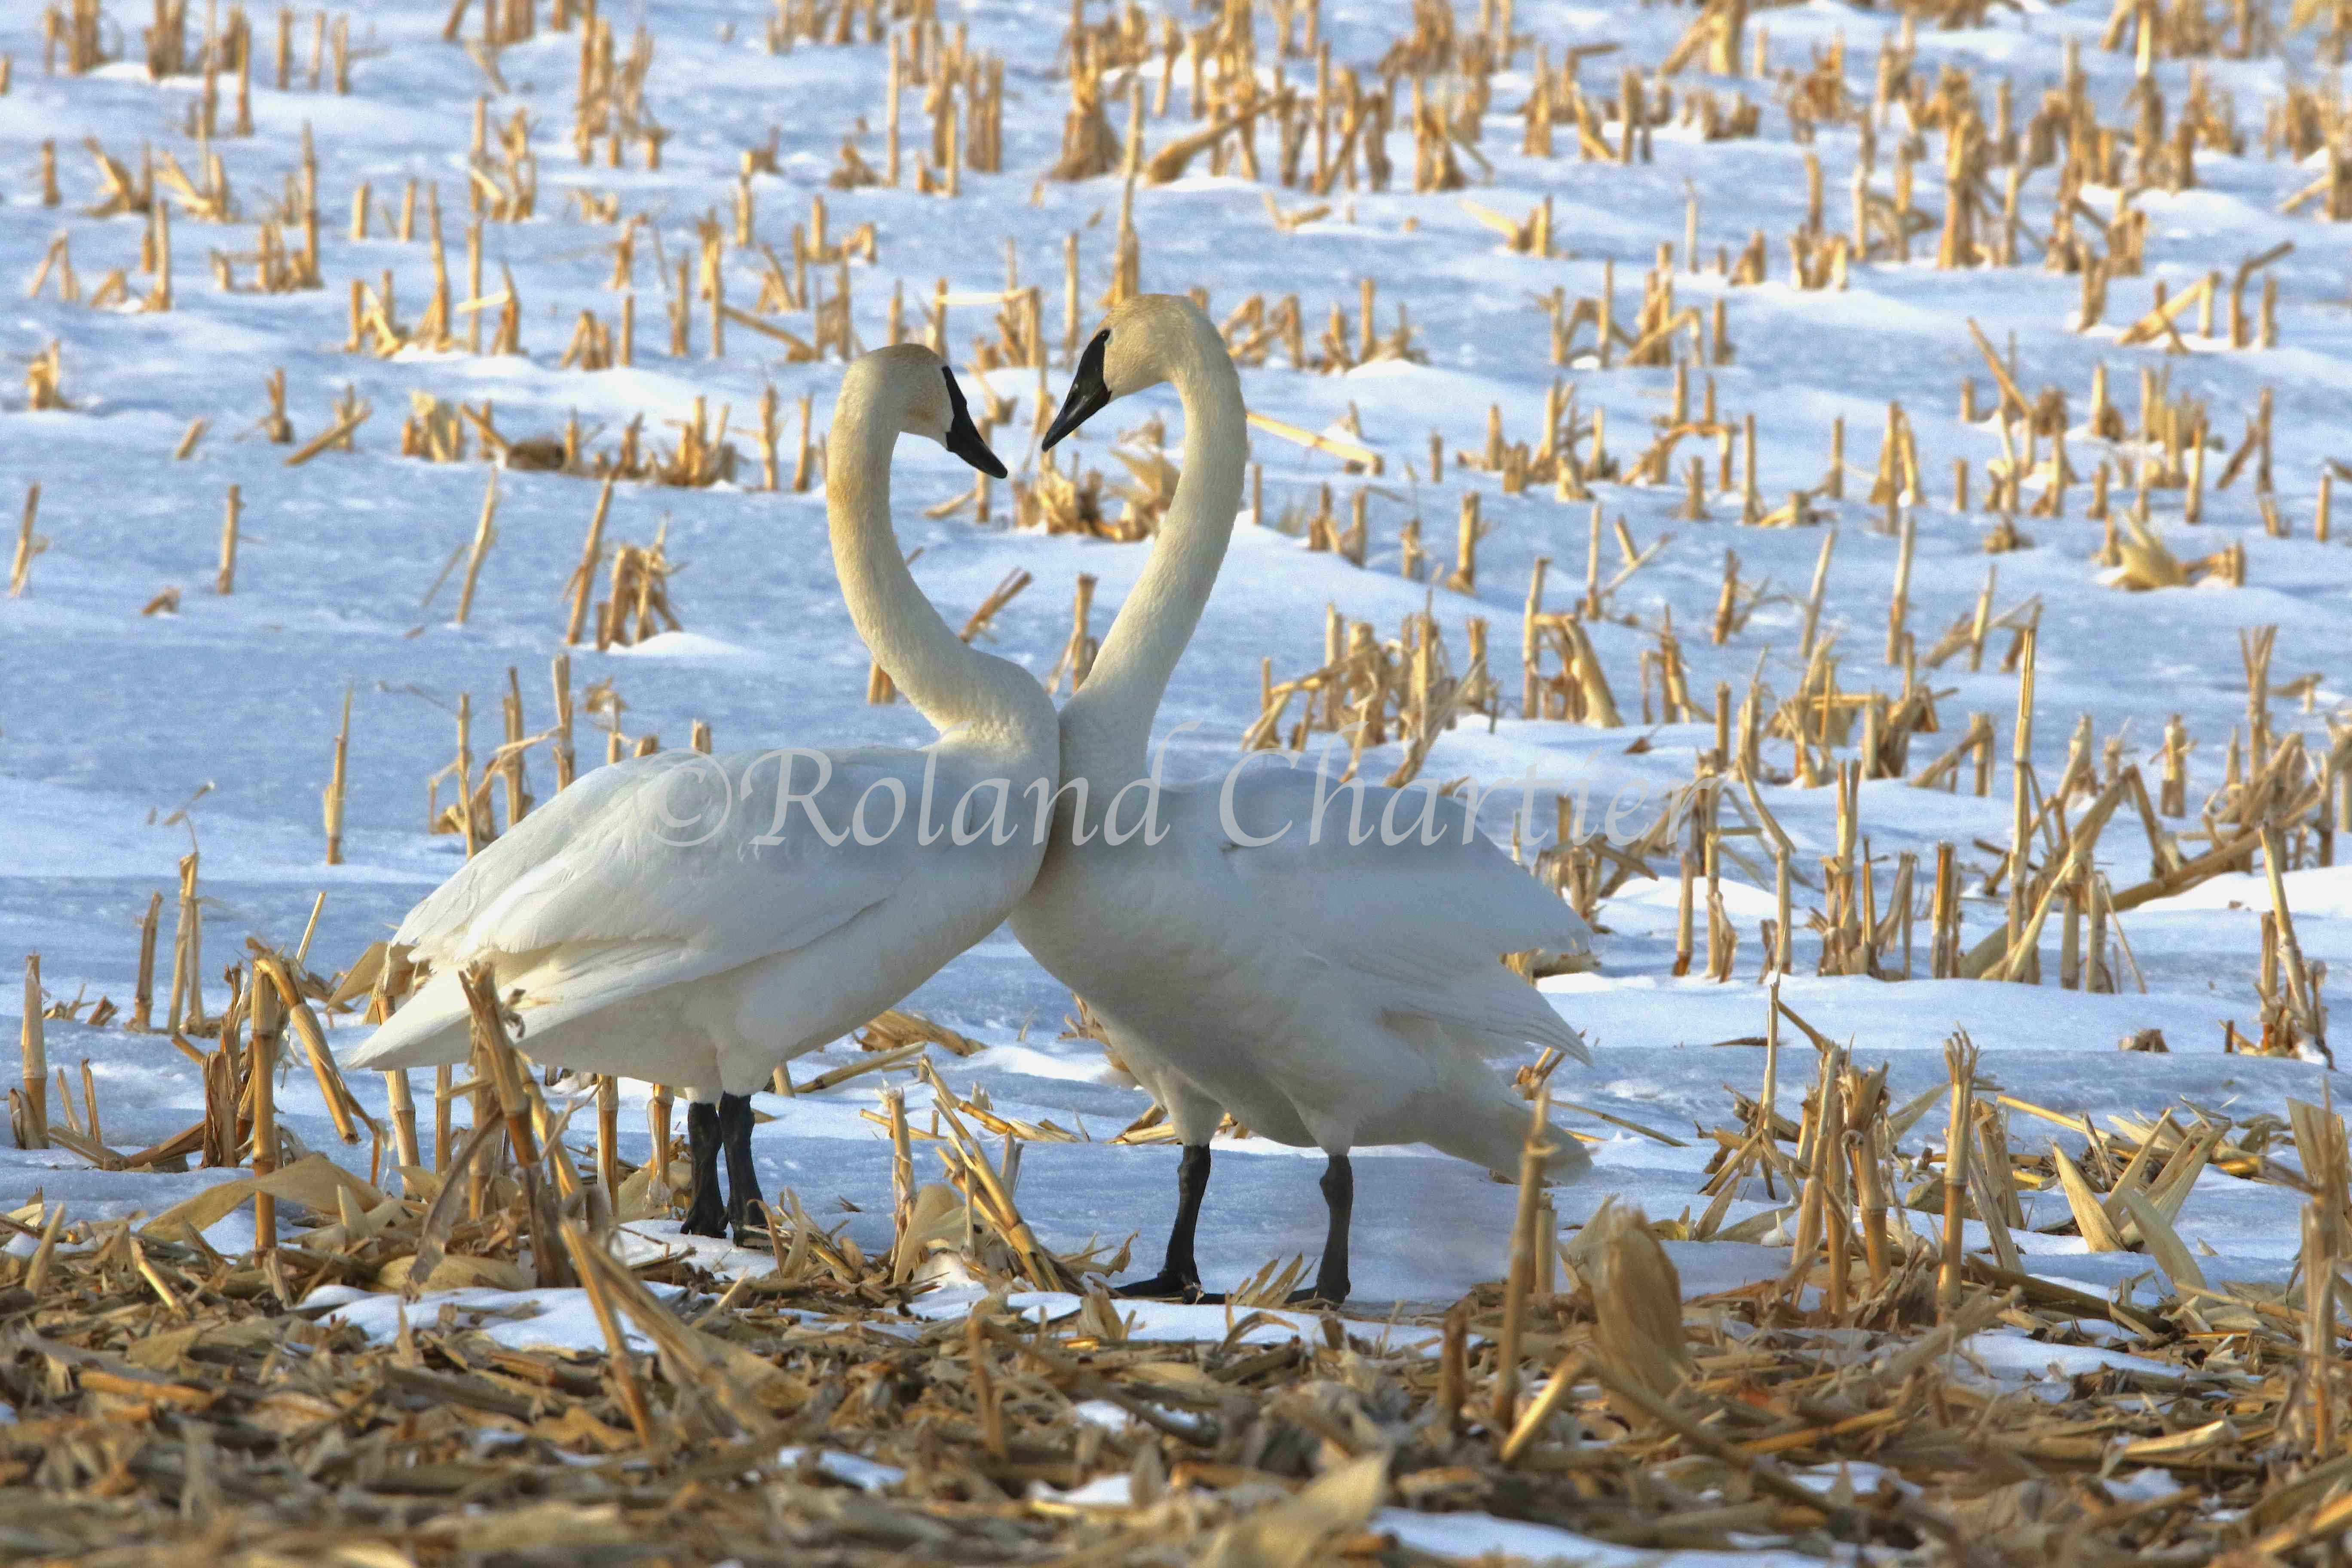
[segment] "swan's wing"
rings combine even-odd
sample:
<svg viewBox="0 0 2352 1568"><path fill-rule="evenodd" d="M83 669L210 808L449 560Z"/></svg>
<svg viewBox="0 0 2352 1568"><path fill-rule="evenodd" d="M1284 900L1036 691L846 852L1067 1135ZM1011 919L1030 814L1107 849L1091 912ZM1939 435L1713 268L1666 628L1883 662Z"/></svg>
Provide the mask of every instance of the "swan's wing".
<svg viewBox="0 0 2352 1568"><path fill-rule="evenodd" d="M801 753L791 809L777 811L774 753L667 753L601 768L492 846L404 921L401 936L437 966L556 947L671 940L738 962L801 946L896 891L912 868L917 846L911 826L869 845L845 834L861 795L889 779L911 795L920 789L925 753L893 747ZM810 756L825 758L827 782L812 794ZM877 829L888 820L877 808L868 818ZM585 795L577 808L564 810L575 790Z"/></svg>
<svg viewBox="0 0 2352 1568"><path fill-rule="evenodd" d="M609 810L616 795L631 794L645 784L643 767L617 764L592 770L474 857L406 914L393 940L412 949L415 961L438 967L484 907L506 891L515 881L558 853L566 842Z"/></svg>
<svg viewBox="0 0 2352 1568"><path fill-rule="evenodd" d="M1473 828L1465 834L1465 805L1425 789L1363 788L1361 810L1351 825L1352 790L1328 791L1318 832L1314 776L1256 767L1236 779L1228 813L1216 788L1188 790L1185 810L1197 841L1213 842L1232 897L1320 963L1352 973L1383 1009L1467 1032L1498 1047L1530 1040L1584 1057L1582 1041L1531 985L1502 965L1503 954L1521 952L1577 952L1590 943L1590 927L1569 907ZM1357 823L1368 837L1350 843Z"/></svg>
<svg viewBox="0 0 2352 1568"><path fill-rule="evenodd" d="M860 795L887 779L909 793L920 790L923 752L870 748L822 753L828 764L826 783L812 794L803 788L814 776L804 759L793 784L801 793L787 811L775 808L775 763L761 752L704 758L691 752L646 759L638 778L574 826L560 847L512 879L469 921L460 963L488 954L530 952L551 946L668 937L742 960L801 946L896 891L912 868L916 847L912 826L869 845L845 836ZM877 811L868 816L877 829L888 819Z"/></svg>
<svg viewBox="0 0 2352 1568"><path fill-rule="evenodd" d="M913 823L886 833L892 793L919 802L927 753L887 747L801 754L791 810L778 812L774 753L667 753L599 769L493 844L410 914L398 933L439 976L488 959L515 1005L544 1028L588 1010L808 946L907 887L921 849ZM402 1067L410 1046L423 1049L433 1011L423 994L352 1058L354 1067ZM881 804L869 811L870 843L851 832L859 798L877 787ZM825 756L827 782L814 789L814 754Z"/></svg>

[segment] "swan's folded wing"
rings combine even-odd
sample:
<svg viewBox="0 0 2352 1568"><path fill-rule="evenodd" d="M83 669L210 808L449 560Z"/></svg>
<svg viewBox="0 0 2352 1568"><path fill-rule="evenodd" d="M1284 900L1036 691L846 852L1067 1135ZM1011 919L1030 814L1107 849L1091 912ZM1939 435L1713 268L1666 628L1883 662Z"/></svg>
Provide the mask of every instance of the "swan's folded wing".
<svg viewBox="0 0 2352 1568"><path fill-rule="evenodd" d="M1316 782L1311 775L1260 768L1236 781L1230 821L1219 820L1221 858L1239 896L1321 963L1349 971L1375 990L1381 1005L1485 1037L1496 1045L1533 1040L1582 1055L1581 1039L1534 989L1502 965L1503 955L1520 952L1577 952L1588 946L1591 930L1570 908L1474 829L1465 837L1464 804L1419 790L1365 789L1360 819L1370 836L1350 844L1350 791L1328 792L1319 832L1315 832ZM1238 825L1244 837L1263 837L1289 824L1271 844L1246 844L1227 830ZM1403 839L1387 843L1380 826L1393 798L1390 825ZM1425 843L1420 828L1425 807L1436 843Z"/></svg>
<svg viewBox="0 0 2352 1568"><path fill-rule="evenodd" d="M613 809L616 797L630 796L645 786L649 775L648 762L596 768L543 805L477 855L407 913L393 940L410 948L418 963L437 963L452 942L458 941L482 910L524 875L559 853L567 842Z"/></svg>
<svg viewBox="0 0 2352 1568"><path fill-rule="evenodd" d="M824 789L801 793L789 814L773 810L772 763L751 752L715 757L678 752L596 771L489 847L404 921L400 936L438 972L488 958L507 987L509 964L530 976L529 1004L551 1005L561 994L641 994L803 947L903 889L920 851L912 826L865 844L848 831L859 796L887 778L912 795L920 785L925 753L882 747L827 753L831 775ZM571 795L594 790L568 810ZM718 813L723 779L728 807Z"/></svg>

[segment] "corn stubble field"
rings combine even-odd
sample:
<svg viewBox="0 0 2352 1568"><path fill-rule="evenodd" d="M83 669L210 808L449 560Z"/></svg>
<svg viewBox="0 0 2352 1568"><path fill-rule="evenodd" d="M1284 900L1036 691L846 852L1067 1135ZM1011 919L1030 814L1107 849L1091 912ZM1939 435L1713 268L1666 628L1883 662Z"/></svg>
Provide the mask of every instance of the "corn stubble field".
<svg viewBox="0 0 2352 1568"><path fill-rule="evenodd" d="M2329 535L2352 313L2352 8L2332 0L1624 5L1200 0L1189 7L885 0L392 0L343 12L166 0L61 0L0 16L0 271L22 287L6 323L0 476L22 500L0 616L0 949L26 960L0 1201L0 1555L96 1563L1631 1562L1652 1553L2022 1563L2334 1562L2352 1521L2352 1390L2340 1329L2352 1161L2333 1098L2326 982L2352 940L2345 555ZM414 900L580 771L664 748L927 740L848 626L823 538L823 427L845 357L914 339L951 358L1013 479L1001 486L913 442L898 459L899 539L951 625L1070 691L1147 554L1179 479L1166 394L1045 457L1036 443L1100 310L1142 289L1192 293L1223 328L1253 412L1251 485L1223 582L1162 713L1179 777L1287 750L1390 784L1512 779L1485 825L1599 928L1594 965L1531 977L1594 1043L1594 1064L1500 1063L1596 1169L1577 1186L1518 1189L1422 1149L1361 1152L1354 1302L1320 1314L1279 1310L1321 1238L1311 1163L1228 1123L1201 1242L1222 1306L1126 1302L1103 1287L1153 1257L1171 1209L1170 1133L1090 1021L1002 931L759 1100L771 1249L681 1237L670 1090L541 1073L483 1008L471 1069L345 1079L335 1064L407 985L385 936Z"/></svg>

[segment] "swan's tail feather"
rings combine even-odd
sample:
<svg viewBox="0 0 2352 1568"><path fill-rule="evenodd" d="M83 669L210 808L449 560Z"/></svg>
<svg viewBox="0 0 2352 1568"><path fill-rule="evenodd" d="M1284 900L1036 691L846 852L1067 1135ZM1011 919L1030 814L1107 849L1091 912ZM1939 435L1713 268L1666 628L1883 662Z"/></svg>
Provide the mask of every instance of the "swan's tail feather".
<svg viewBox="0 0 2352 1568"><path fill-rule="evenodd" d="M1465 1107L1434 1129L1425 1141L1440 1152L1486 1168L1504 1177L1517 1179L1532 1116L1527 1103L1500 1090L1491 1099ZM1591 1160L1581 1141L1553 1124L1546 1139L1554 1152L1546 1159L1545 1174L1553 1184L1578 1181L1591 1171Z"/></svg>
<svg viewBox="0 0 2352 1568"><path fill-rule="evenodd" d="M456 970L436 973L363 1044L343 1057L344 1068L385 1071L457 1064L466 1059L470 1044L470 1013Z"/></svg>
<svg viewBox="0 0 2352 1568"><path fill-rule="evenodd" d="M1496 978L1454 986L1444 991L1423 990L1397 999L1386 1009L1391 1026L1405 1018L1437 1026L1451 1045L1484 1059L1519 1049L1525 1043L1556 1048L1580 1063L1590 1064L1590 1053L1583 1036L1558 1012L1546 995L1497 968Z"/></svg>
<svg viewBox="0 0 2352 1568"><path fill-rule="evenodd" d="M675 1046L680 1038L667 1016L648 1016L680 984L704 978L713 967L675 940L648 939L565 946L499 958L496 976L500 997L518 1009L521 1022L514 1043L530 1058L585 1071L653 1075L651 1080L677 1084L716 1080L708 1053L681 1059L656 1046ZM343 1059L346 1068L387 1070L461 1063L470 1049L471 1019L457 967L437 970L374 1036Z"/></svg>
<svg viewBox="0 0 2352 1568"><path fill-rule="evenodd" d="M1546 1163L1546 1175L1552 1183L1563 1184L1578 1181L1590 1174L1592 1168L1592 1158L1582 1141L1554 1125L1551 1131L1551 1138L1557 1151Z"/></svg>

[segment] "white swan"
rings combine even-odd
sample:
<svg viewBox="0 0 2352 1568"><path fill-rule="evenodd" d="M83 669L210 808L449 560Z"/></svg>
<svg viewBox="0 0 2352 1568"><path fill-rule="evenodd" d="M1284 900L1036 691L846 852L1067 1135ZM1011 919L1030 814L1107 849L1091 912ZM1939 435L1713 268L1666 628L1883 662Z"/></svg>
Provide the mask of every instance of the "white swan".
<svg viewBox="0 0 2352 1568"><path fill-rule="evenodd" d="M1224 779L1157 788L1157 820L1137 837L1139 788L1113 810L1113 794L1148 776L1146 747L1153 717L1214 583L1241 498L1246 456L1245 414L1236 372L1216 329L1189 300L1144 295L1118 307L1087 349L1045 444L1049 447L1113 399L1171 381L1181 398L1186 426L1181 482L1144 572L1118 614L1086 682L1061 710L1063 778L1053 839L1034 886L1012 914L1014 933L1045 968L1092 1005L1117 1051L1165 1107L1181 1145L1178 1212L1161 1274L1129 1293L1200 1293L1192 1237L1209 1171L1208 1143L1225 1109L1261 1136L1326 1152L1329 1229L1311 1299L1346 1299L1353 1145L1422 1142L1498 1172L1516 1172L1529 1113L1483 1058L1530 1040L1585 1058L1581 1039L1501 957L1520 950L1580 951L1591 937L1585 923L1467 825L1463 805L1427 788L1356 788L1284 768L1277 753ZM1566 1177L1590 1163L1565 1136L1550 1169ZM1369 839L1352 844L1349 816L1359 802ZM1382 821L1407 831L1402 845L1379 833ZM1318 786L1330 797L1318 832Z"/></svg>
<svg viewBox="0 0 2352 1568"><path fill-rule="evenodd" d="M973 426L951 370L926 348L909 344L873 352L847 368L830 431L826 474L832 552L844 595L866 647L941 738L925 750L877 746L712 755L674 752L595 769L500 838L411 911L396 934L433 978L348 1060L352 1067L389 1069L461 1061L468 1049L468 1021L458 971L487 959L533 1058L696 1089L688 1121L697 1175L687 1229L700 1235L741 1231L760 1192L750 1152L750 1097L780 1064L866 1024L997 926L1031 883L1044 851L1035 819L1057 776L1057 737L1053 705L1029 671L967 647L939 616L909 574L890 526L889 461L900 433L929 437L986 473L1005 474ZM725 1147L730 1200L719 1205L716 1150Z"/></svg>

